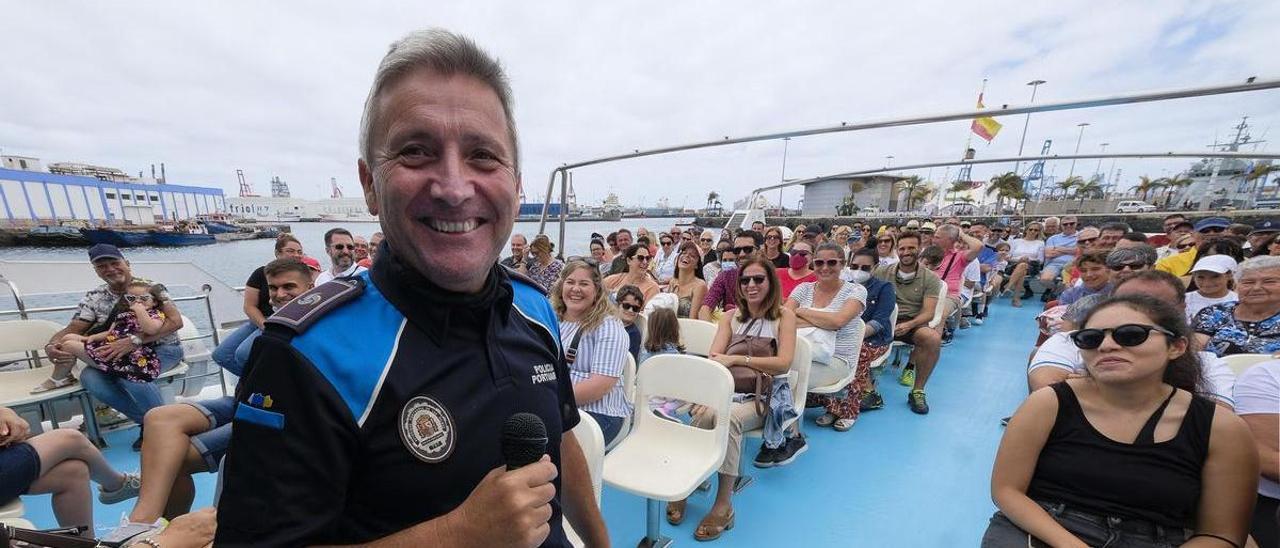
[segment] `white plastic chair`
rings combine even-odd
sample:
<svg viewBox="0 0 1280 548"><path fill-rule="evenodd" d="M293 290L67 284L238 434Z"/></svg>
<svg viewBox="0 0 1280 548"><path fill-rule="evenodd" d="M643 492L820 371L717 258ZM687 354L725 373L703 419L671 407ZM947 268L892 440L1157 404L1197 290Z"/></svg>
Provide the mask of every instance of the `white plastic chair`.
<svg viewBox="0 0 1280 548"><path fill-rule="evenodd" d="M604 458L604 482L612 487L646 498L647 520L645 546L662 547L671 545L671 540L660 535L660 524L664 515L662 503L684 499L703 481L717 470L724 458L728 441L733 380L727 369L718 363L694 356L669 354L650 358L638 376L638 401L647 402L654 396L674 398L707 406L715 415L715 427L709 430L659 418L642 405L635 410L635 429L624 441Z"/></svg>
<svg viewBox="0 0 1280 548"><path fill-rule="evenodd" d="M61 400L80 399L82 413L87 417L93 416L91 403L87 394L79 383L36 394L30 394L31 389L49 377L52 371L52 363L45 360L42 348L63 326L47 320L14 320L0 322L0 356L5 356L9 359L29 359L33 368L0 372L0 405L19 411L23 409L38 408L43 410L43 416L49 419L54 429L59 427L57 416L51 404ZM87 419L86 428L91 439L100 444L101 440L94 421Z"/></svg>
<svg viewBox="0 0 1280 548"><path fill-rule="evenodd" d="M688 354L704 357L709 356L711 346L716 334L717 324L708 321L686 318L680 318L678 322L682 341Z"/></svg>
<svg viewBox="0 0 1280 548"><path fill-rule="evenodd" d="M584 455L591 480L596 502L598 505L601 499L605 448L604 437L600 428L593 418L587 413L580 413L580 422L572 431ZM586 546L580 537L570 525L567 519L563 519L563 528L571 544L576 547Z"/></svg>
<svg viewBox="0 0 1280 548"><path fill-rule="evenodd" d="M638 329L640 333L640 338L642 342L647 339L647 326L648 316L643 313L639 313L636 320L635 324Z"/></svg>
<svg viewBox="0 0 1280 548"><path fill-rule="evenodd" d="M892 351L883 353L880 357L873 360L870 364L870 369L874 370L877 368L881 368L888 360ZM895 330L898 314L898 308L896 303L890 315L890 321L887 328L891 333Z"/></svg>
<svg viewBox="0 0 1280 548"><path fill-rule="evenodd" d="M21 518L25 512L25 508L21 499L15 499L0 506L0 519Z"/></svg>
<svg viewBox="0 0 1280 548"><path fill-rule="evenodd" d="M933 317L927 325L928 328L937 328L943 321L943 316L944 304L947 298L947 286L945 282L941 282ZM892 345L890 353L894 354L893 368L897 368L900 366L902 350L909 352L914 348L914 345L897 341L892 343Z"/></svg>
<svg viewBox="0 0 1280 548"><path fill-rule="evenodd" d="M629 352L626 354L623 375L620 381L623 385L624 399L633 407L633 412L626 417L616 436L604 449L607 451L611 450L619 444L629 433L633 424L634 409L636 405L636 379L637 365L634 359Z"/></svg>
<svg viewBox="0 0 1280 548"><path fill-rule="evenodd" d="M856 374L856 354L852 364L841 358L833 357L831 363L814 365L810 372L808 392L815 394L833 394L844 390L853 380ZM865 331L865 325L861 318L855 318L853 322L855 326L854 343L855 351L860 350Z"/></svg>
<svg viewBox="0 0 1280 548"><path fill-rule="evenodd" d="M793 400L798 414L793 423L782 425L782 429L794 424L797 432L802 432L804 407L808 392L808 384L810 376L812 360L812 353L810 343L804 338L796 337L793 359L788 375L790 376ZM739 460L739 473L734 485L734 493L740 492L753 482L753 477L746 473L746 462L749 460L743 451L742 456ZM743 432L741 452L746 447L746 438L763 438L763 427Z"/></svg>
<svg viewBox="0 0 1280 548"><path fill-rule="evenodd" d="M1277 359L1270 354L1235 354L1223 357L1222 359L1237 377L1241 375L1249 368L1259 363L1272 360Z"/></svg>

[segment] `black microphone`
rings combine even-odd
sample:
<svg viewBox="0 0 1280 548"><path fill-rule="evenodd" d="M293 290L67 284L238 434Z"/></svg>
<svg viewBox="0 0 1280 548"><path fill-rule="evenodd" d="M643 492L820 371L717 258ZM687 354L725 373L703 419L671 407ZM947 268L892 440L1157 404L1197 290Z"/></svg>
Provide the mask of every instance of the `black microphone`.
<svg viewBox="0 0 1280 548"><path fill-rule="evenodd" d="M545 425L539 416L531 413L524 412L511 415L504 423L502 437L502 452L507 470L514 470L538 461L545 454L548 438Z"/></svg>

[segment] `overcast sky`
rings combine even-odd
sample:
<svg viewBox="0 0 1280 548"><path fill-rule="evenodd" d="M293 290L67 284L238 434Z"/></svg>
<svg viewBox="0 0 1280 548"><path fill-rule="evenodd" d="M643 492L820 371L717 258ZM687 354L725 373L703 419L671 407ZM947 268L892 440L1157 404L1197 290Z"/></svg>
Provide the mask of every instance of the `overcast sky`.
<svg viewBox="0 0 1280 548"><path fill-rule="evenodd" d="M426 2L0 2L0 48L4 61L0 89L0 148L4 153L115 166L136 174L164 161L171 183L218 186L235 195L235 169L242 169L260 193L267 193L271 176L280 176L302 197L327 196L330 176L350 195L356 195L357 125L373 71L390 42L412 29L436 25L469 35L505 63L513 82L528 198L544 193L549 170L563 163L638 149L862 120L961 110L972 107L983 78L988 78L987 105L1022 104L1029 99L1028 80L1043 79L1036 102L1280 77L1280 1L1041 2L984 0L980 2L527 2L434 4ZM1280 148L1280 90L1132 106L1032 115L1025 154L1052 138L1054 153L1073 150L1079 122L1090 122L1080 150L1095 151L1106 141L1110 151L1202 150L1247 114L1266 151ZM580 203L598 203L612 190L628 205L651 204L664 195L675 206L701 207L712 189L732 199L782 177L783 143L779 141L702 150L579 169L574 176ZM960 157L970 124L952 123L792 139L788 147L786 178L808 177L883 165L890 154L896 166ZM990 146L975 140L979 157L1014 156L1023 118L1001 118L1006 127ZM1190 161L1119 161L1125 188L1143 173L1155 177L1183 170ZM1012 166L978 166L972 178L985 179ZM1075 172L1092 173L1098 162L1082 160ZM944 169L918 173L943 182ZM793 188L783 198L793 205L801 193ZM1061 178L1069 165L1045 166Z"/></svg>

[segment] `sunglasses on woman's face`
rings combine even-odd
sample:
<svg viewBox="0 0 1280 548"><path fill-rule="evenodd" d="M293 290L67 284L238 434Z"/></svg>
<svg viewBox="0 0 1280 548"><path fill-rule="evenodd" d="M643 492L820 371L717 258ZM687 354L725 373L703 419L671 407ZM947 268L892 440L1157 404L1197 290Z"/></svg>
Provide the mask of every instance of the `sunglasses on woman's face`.
<svg viewBox="0 0 1280 548"><path fill-rule="evenodd" d="M876 242L879 244L891 244L894 242L890 239L881 239Z"/></svg>
<svg viewBox="0 0 1280 548"><path fill-rule="evenodd" d="M1099 238L1089 238L1085 239L1080 239L1078 240L1078 244L1085 245L1087 245L1097 240Z"/></svg>
<svg viewBox="0 0 1280 548"><path fill-rule="evenodd" d="M869 272L873 270L873 265L865 265L851 264L850 267L853 270L859 270Z"/></svg>
<svg viewBox="0 0 1280 548"><path fill-rule="evenodd" d="M149 302L154 298L150 295L140 295L126 294L124 296L124 300L129 303L142 302Z"/></svg>
<svg viewBox="0 0 1280 548"><path fill-rule="evenodd" d="M619 305L623 310L631 312L637 313L641 311L641 306L633 304L624 302Z"/></svg>
<svg viewBox="0 0 1280 548"><path fill-rule="evenodd" d="M643 255L637 254L633 256L634 259L640 262L646 262L650 261L651 257L648 255Z"/></svg>
<svg viewBox="0 0 1280 548"><path fill-rule="evenodd" d="M814 266L820 268L834 268L839 266L843 262L839 259L815 259L813 262Z"/></svg>
<svg viewBox="0 0 1280 548"><path fill-rule="evenodd" d="M1107 329L1082 329L1074 332L1069 336L1079 349L1092 350L1099 348L1109 334L1116 344L1125 347L1132 347L1140 345L1147 341L1151 331L1159 332L1169 337L1175 336L1172 332L1158 326L1135 324L1127 324Z"/></svg>
<svg viewBox="0 0 1280 548"><path fill-rule="evenodd" d="M705 243L709 243L713 242L713 239L711 238L700 238L700 242Z"/></svg>
<svg viewBox="0 0 1280 548"><path fill-rule="evenodd" d="M752 276L740 276L738 284L745 287L750 285L753 281L755 285L762 286L766 284L767 277L763 275L756 275Z"/></svg>

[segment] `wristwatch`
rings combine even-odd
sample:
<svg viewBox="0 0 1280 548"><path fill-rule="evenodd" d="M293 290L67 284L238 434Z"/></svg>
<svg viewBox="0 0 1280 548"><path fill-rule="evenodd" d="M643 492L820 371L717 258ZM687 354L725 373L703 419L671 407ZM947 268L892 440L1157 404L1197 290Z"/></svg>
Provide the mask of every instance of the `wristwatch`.
<svg viewBox="0 0 1280 548"><path fill-rule="evenodd" d="M137 335L130 335L129 340L136 346L140 346L143 342L142 338Z"/></svg>

